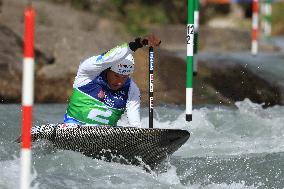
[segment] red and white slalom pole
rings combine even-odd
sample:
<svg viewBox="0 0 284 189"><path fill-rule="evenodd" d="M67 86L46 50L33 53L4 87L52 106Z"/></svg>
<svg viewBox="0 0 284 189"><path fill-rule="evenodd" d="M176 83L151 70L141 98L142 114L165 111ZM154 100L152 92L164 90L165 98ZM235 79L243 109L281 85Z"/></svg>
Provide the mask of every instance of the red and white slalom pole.
<svg viewBox="0 0 284 189"><path fill-rule="evenodd" d="M35 18L35 11L30 4L29 4L25 10L24 17L25 17L24 34L24 50L23 69L22 92L22 128L21 159L21 174L20 189L26 189L30 188L31 178L31 138L32 116L32 109L34 98L34 40Z"/></svg>
<svg viewBox="0 0 284 189"><path fill-rule="evenodd" d="M258 52L258 10L259 4L258 0L253 0L252 5L252 44L251 51L252 55L256 55Z"/></svg>

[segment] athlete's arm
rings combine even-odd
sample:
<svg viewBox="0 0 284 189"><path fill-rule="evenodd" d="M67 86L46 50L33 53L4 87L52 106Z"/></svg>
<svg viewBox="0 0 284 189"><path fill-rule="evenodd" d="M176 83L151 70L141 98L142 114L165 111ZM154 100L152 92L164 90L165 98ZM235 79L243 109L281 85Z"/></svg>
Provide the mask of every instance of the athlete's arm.
<svg viewBox="0 0 284 189"><path fill-rule="evenodd" d="M141 128L142 126L140 116L140 93L139 89L136 84L132 81L130 87L128 96L128 100L126 105L127 115L130 126L135 127Z"/></svg>
<svg viewBox="0 0 284 189"><path fill-rule="evenodd" d="M134 42L125 43L110 50L100 55L88 58L81 63L75 79L74 86L72 87L78 87L83 85L89 82L93 79L103 71L112 66L115 64L117 64L124 58L129 54L135 52L137 49L142 47L148 44L148 40L146 39L136 38Z"/></svg>

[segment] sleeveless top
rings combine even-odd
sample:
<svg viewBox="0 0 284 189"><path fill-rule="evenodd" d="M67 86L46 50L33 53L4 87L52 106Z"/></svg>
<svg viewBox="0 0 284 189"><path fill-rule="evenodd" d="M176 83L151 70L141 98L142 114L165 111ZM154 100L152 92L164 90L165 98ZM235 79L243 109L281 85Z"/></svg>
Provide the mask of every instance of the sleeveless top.
<svg viewBox="0 0 284 189"><path fill-rule="evenodd" d="M121 115L125 112L128 95L129 88L131 80L130 78L126 81L124 85L120 89L115 91L110 89L107 83L106 76L106 71L104 71L93 80L87 84L73 89L69 104L68 105L67 111L64 122L68 122L68 118L72 122L76 122L76 121L80 124L110 125L116 125L117 121L121 118Z"/></svg>

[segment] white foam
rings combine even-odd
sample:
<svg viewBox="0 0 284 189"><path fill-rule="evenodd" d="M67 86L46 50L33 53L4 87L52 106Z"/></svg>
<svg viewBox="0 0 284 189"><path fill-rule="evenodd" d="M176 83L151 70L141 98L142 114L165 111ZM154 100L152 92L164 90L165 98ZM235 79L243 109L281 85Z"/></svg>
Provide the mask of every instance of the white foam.
<svg viewBox="0 0 284 189"><path fill-rule="evenodd" d="M180 148L173 156L182 156L177 158L179 163L170 166L167 172L159 174L152 173L148 173L140 167L128 165L123 165L115 163L109 163L83 156L79 153L70 151L59 151L51 153L42 153L34 154L33 159L33 188L113 188L165 188L210 189L250 189L259 188L263 184L255 185L250 185L245 182L254 183L254 177L250 177L249 173L237 173L239 177L248 176L247 181L240 181L231 175L219 181L209 180L203 183L203 178L208 180L207 176L218 174L214 170L204 169L206 176L195 171L195 169L199 169L207 166L206 162L194 161L199 158L190 158L193 157L201 157L214 156L218 162L212 164L218 166L219 160L223 160L228 156L239 156L251 154L264 153L284 152L284 106L277 106L265 109L258 104L253 103L247 99L236 104L236 109L225 107L211 107L195 108L193 111L193 121L189 123L185 121L185 108L177 107L159 107L155 108L155 114L154 127L162 128L185 129L191 132L191 136L187 143ZM19 188L19 156L12 160L0 161L0 188ZM0 144L0 152L10 153L9 147L17 150L14 145L8 146L9 142L4 138ZM148 127L148 117L142 117L143 126ZM17 128L11 131L10 127L2 127L8 131L7 134L14 133ZM264 175L255 174L265 183L265 172ZM54 115L46 115L46 120L51 120ZM126 124L128 119L124 118L120 123ZM47 112L43 111L37 115L40 117ZM5 159L11 156L4 154ZM186 159L185 164L182 163L184 157ZM228 162L235 160L228 158ZM267 160L260 158L260 162ZM145 116L148 110L144 109ZM195 175L197 179L190 177ZM237 161L232 164L241 162ZM194 165L190 162L197 163Z"/></svg>
<svg viewBox="0 0 284 189"><path fill-rule="evenodd" d="M1 169L0 176L0 188L10 188L8 189L20 188L20 159L14 159L16 160L12 160L0 161L0 171ZM33 166L33 171L31 177L32 182L37 176L37 174ZM31 188L36 189L37 189L37 186L35 185Z"/></svg>
<svg viewBox="0 0 284 189"><path fill-rule="evenodd" d="M204 186L202 186L198 184L191 185L189 188L192 189L256 189L260 186L246 186L244 182L238 183L234 183L236 182L229 184L224 183L218 184L211 184Z"/></svg>
<svg viewBox="0 0 284 189"><path fill-rule="evenodd" d="M280 152L284 151L284 106L276 106L265 109L264 110L260 104L252 103L250 100L246 99L243 101L236 103L237 109L225 107L206 108L206 107L193 110L193 122L185 122L185 110L180 110L168 108L167 114L177 114L176 119L171 121L166 119L162 108L156 108L155 112L156 116L154 120L154 127L160 128L185 129L191 133L191 136L187 143L182 146L175 154L176 155L184 157L205 156L211 156L238 155L252 153L265 153ZM143 117L142 120L143 125L148 126L148 117Z"/></svg>
<svg viewBox="0 0 284 189"><path fill-rule="evenodd" d="M18 160L9 160L5 161L0 161L0 171L1 169L0 178L0 188L19 188L19 181L20 177L19 170L20 161Z"/></svg>

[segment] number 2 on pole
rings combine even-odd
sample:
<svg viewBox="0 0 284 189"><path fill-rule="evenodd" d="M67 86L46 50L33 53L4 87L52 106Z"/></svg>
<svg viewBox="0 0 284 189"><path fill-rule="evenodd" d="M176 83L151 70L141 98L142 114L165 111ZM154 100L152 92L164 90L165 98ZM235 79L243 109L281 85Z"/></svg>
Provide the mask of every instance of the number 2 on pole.
<svg viewBox="0 0 284 189"><path fill-rule="evenodd" d="M187 40L187 44L192 44L193 42L194 29L194 25L192 24L188 24L187 27L187 38L186 36Z"/></svg>

